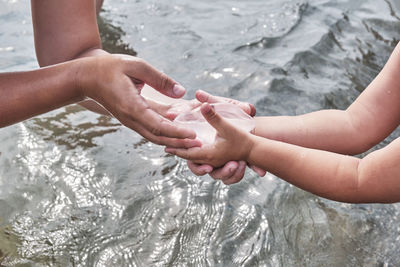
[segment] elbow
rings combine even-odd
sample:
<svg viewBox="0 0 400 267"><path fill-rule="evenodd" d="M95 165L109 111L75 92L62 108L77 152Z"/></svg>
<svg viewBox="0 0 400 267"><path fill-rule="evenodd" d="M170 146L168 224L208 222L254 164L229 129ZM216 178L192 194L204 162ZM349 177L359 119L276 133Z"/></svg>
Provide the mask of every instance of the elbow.
<svg viewBox="0 0 400 267"><path fill-rule="evenodd" d="M368 124L366 120L360 120L359 116L355 115L350 111L346 109L346 113L348 124L349 133L348 136L351 141L347 153L351 155L355 155L363 153L367 151L373 147L381 142L386 136L382 136L382 133L375 126L375 128Z"/></svg>
<svg viewBox="0 0 400 267"><path fill-rule="evenodd" d="M381 140L377 140L373 138L369 138L365 137L363 138L362 134L358 134L357 138L352 139L354 140L352 148L349 150L349 154L352 155L358 155L367 151L375 146L380 143Z"/></svg>
<svg viewBox="0 0 400 267"><path fill-rule="evenodd" d="M47 53L44 51L38 51L37 49L36 53L37 61L40 67L44 67L57 64L73 59L71 56L64 55L55 53L50 53L52 52Z"/></svg>
<svg viewBox="0 0 400 267"><path fill-rule="evenodd" d="M61 63L56 61L59 61L55 58L57 57L45 56L40 55L40 53L37 53L37 61L38 63L41 68L44 67L56 64L57 63Z"/></svg>
<svg viewBox="0 0 400 267"><path fill-rule="evenodd" d="M49 48L47 52L46 47L40 45L36 46L36 55L38 63L40 67L44 67L64 62L82 57L96 55L101 54L97 51L101 51L101 43L96 41L97 42L87 42L78 46L74 47L74 49L69 48L61 45L58 49Z"/></svg>

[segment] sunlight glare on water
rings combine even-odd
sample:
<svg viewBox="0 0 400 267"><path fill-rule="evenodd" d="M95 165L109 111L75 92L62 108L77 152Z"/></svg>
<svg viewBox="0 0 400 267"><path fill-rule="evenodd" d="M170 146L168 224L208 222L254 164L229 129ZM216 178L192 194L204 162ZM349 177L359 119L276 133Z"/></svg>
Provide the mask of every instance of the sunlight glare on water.
<svg viewBox="0 0 400 267"><path fill-rule="evenodd" d="M148 142L113 119L97 115L76 106L68 106L0 130L0 265L11 266L394 266L400 265L400 205L354 205L338 203L319 198L287 184L270 174L260 179L250 169L240 183L228 187L206 176L197 177L190 173L184 161L164 153L163 148ZM192 98L197 89L253 103L259 115L294 115L325 108L346 108L377 75L400 38L400 5L396 0L359 0L215 1L116 1L105 1L99 23L104 48L114 53L137 54L184 85L188 92L186 98ZM30 8L26 0L0 0L0 72L36 69ZM397 137L400 131L395 131L378 149Z"/></svg>

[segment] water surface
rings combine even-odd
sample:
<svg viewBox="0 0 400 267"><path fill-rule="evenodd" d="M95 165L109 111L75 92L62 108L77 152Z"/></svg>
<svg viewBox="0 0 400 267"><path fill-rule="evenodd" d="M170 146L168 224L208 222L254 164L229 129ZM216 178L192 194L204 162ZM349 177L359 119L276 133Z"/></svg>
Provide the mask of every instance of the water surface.
<svg viewBox="0 0 400 267"><path fill-rule="evenodd" d="M241 183L228 187L208 177L196 177L189 172L183 160L163 154L163 148L145 141L137 134L120 125L116 120L94 114L76 106L69 106L0 130L0 261L2 265L35 266L400 266L400 205L348 205L322 199L291 186L271 175L260 178L249 170ZM275 1L271 0L227 1L131 1L105 1L100 26L106 48L112 52L136 54L182 83L188 90L187 98L192 98L196 89L255 103L259 115L294 115L325 108L346 108L380 71L400 37L400 4L394 0L309 0ZM29 2L24 0L0 0L0 72L37 68L34 51ZM398 131L376 147L381 147L398 136Z"/></svg>

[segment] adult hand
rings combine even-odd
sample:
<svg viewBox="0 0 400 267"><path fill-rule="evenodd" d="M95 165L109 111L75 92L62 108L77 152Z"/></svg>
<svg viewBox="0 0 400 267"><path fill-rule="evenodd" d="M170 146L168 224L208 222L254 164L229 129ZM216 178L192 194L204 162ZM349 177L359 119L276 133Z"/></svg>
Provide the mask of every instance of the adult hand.
<svg viewBox="0 0 400 267"><path fill-rule="evenodd" d="M223 166L219 168L214 168L213 166L205 164L196 164L191 161L187 161L188 166L191 171L196 175L200 176L208 174L213 178L231 182L232 181L238 182L243 178L245 171L246 163L242 161L229 161ZM255 107L251 104L228 98L216 96L214 96L204 91L200 90L196 92L196 99L201 103L218 103L225 102L234 104L239 106L244 111L251 116L255 116L256 112ZM266 171L259 168L255 166L249 166L252 170L256 172L260 177L265 176Z"/></svg>
<svg viewBox="0 0 400 267"><path fill-rule="evenodd" d="M80 90L84 97L88 97L96 101L102 105L115 117L124 125L134 130L150 141L157 144L173 147L188 147L199 146L200 142L195 140L195 132L174 125L167 119L161 116L156 112L150 108L146 101L139 93L145 83L162 93L170 97L179 98L185 94L185 89L180 85L166 75L157 70L143 60L135 57L124 55L107 55L105 56L93 57L80 59L80 64L76 74L76 85Z"/></svg>

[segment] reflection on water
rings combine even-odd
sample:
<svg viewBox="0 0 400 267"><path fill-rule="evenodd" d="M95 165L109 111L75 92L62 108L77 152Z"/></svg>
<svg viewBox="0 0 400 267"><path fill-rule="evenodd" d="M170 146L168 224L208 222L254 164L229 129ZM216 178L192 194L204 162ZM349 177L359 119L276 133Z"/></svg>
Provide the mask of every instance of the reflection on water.
<svg viewBox="0 0 400 267"><path fill-rule="evenodd" d="M109 117L105 116L99 116L95 115L89 116L83 112L85 109L77 105L69 106L58 112L53 116L38 117L33 119L34 123L27 125L31 130L41 135L44 141L52 141L59 145L63 145L70 149L80 146L85 147L92 147L96 146L94 139L116 131L119 129L121 124Z"/></svg>
<svg viewBox="0 0 400 267"><path fill-rule="evenodd" d="M122 37L126 34L120 27L112 25L111 22L99 15L97 19L98 22L101 40L103 49L111 53L124 54L133 55L131 56L136 56L137 53L132 49L130 45L122 41Z"/></svg>
<svg viewBox="0 0 400 267"><path fill-rule="evenodd" d="M260 179L249 171L241 183L228 187L207 177L195 177L188 171L185 162L164 153L162 148L148 142L113 119L91 113L75 106L70 106L0 130L0 264L8 266L279 266L396 266L400 264L399 205L348 205L321 199L280 181L270 174ZM141 56L185 85L191 98L197 88L255 103L260 115L275 115L298 114L324 108L346 108L379 72L400 37L400 7L398 1L390 0L373 1L358 0L268 1L180 1L160 2L114 0L106 3L98 21L104 46L109 51ZM27 69L35 66L29 8L23 0L0 0L0 71ZM376 147L381 147L398 136L397 131Z"/></svg>

